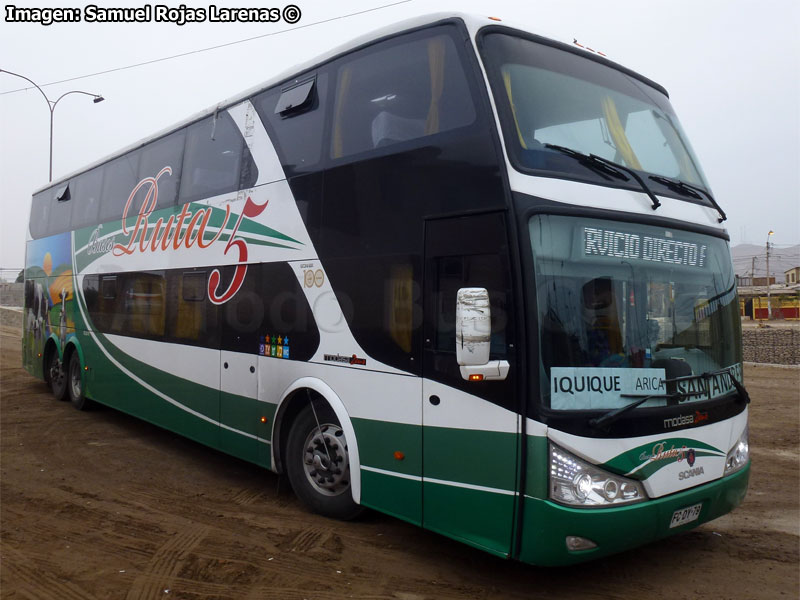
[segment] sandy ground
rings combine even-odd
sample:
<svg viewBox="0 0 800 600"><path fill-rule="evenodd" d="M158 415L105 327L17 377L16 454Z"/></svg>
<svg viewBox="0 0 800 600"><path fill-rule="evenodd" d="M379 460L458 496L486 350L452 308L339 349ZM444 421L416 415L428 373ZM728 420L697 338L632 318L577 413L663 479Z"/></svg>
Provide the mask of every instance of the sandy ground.
<svg viewBox="0 0 800 600"><path fill-rule="evenodd" d="M3 599L74 600L101 598L258 599L313 599L598 598L688 598L797 598L800 591L800 459L798 448L800 370L750 366L744 372L752 398L751 437L753 464L750 492L741 509L693 531L614 557L575 567L548 570L502 560L373 511L355 522L335 522L304 511L282 478L106 408L83 413L53 399L44 386L21 369L19 330L1 328L0 401L0 595Z"/></svg>

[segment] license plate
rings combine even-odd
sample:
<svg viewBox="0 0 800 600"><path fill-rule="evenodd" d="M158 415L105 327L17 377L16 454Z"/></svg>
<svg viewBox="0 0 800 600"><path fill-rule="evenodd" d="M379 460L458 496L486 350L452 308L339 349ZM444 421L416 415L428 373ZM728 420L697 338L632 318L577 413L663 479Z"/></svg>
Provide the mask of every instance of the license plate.
<svg viewBox="0 0 800 600"><path fill-rule="evenodd" d="M694 521L698 519L701 513L702 503L694 505L678 510L673 513L670 525L670 528L677 527Z"/></svg>

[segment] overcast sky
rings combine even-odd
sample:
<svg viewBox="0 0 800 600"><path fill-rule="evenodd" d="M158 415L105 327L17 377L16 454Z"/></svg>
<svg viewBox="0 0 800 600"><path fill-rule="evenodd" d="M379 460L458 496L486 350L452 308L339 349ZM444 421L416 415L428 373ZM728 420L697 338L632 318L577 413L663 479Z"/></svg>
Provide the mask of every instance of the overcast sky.
<svg viewBox="0 0 800 600"><path fill-rule="evenodd" d="M800 243L800 4L795 0L673 0L669 2L562 0L508 2L500 0L437 2L412 1L308 27L314 23L394 2L291 0L303 10L300 23L230 24L108 24L72 23L47 26L0 22L0 68L24 75L42 84L301 26L306 27L225 48L43 88L52 100L73 88L103 95L106 101L93 105L91 98L74 94L60 101L55 113L54 178L72 171L331 48L375 28L422 13L453 9L500 17L526 25L530 31L578 41L664 85L707 175L716 198L727 213L732 243L764 244L769 229L776 231L771 241L779 245ZM42 95L34 89L0 96L0 175L2 210L0 221L0 267L22 267L24 260L24 239L32 191L48 181L49 114ZM0 93L26 86L23 80L0 73ZM285 6L281 4L236 0L219 6ZM100 6L143 6L145 2L95 1ZM49 4L18 1L16 6L45 7ZM84 8L83 3L65 1L57 5ZM183 0L189 6L208 7L208 3Z"/></svg>

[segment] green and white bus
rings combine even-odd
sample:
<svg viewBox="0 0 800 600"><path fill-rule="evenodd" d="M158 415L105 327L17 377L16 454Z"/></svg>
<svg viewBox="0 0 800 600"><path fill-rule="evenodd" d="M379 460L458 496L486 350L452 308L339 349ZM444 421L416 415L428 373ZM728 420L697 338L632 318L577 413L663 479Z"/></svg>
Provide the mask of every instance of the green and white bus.
<svg viewBox="0 0 800 600"><path fill-rule="evenodd" d="M569 564L625 550L717 518L742 503L749 478L747 393L742 386L741 330L724 211L717 205L662 86L587 49L541 37L492 18L436 13L374 32L47 186L33 195L26 259L24 365L80 410L99 402L278 473L286 473L302 503L326 516L349 519L367 506L503 557L541 565Z"/></svg>

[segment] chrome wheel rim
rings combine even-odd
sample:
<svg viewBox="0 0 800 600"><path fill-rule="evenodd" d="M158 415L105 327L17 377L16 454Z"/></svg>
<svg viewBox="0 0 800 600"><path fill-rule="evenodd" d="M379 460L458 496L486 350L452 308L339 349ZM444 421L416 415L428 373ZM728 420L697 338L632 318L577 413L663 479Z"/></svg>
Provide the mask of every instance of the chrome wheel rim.
<svg viewBox="0 0 800 600"><path fill-rule="evenodd" d="M75 362L71 362L70 369L70 382L72 394L72 398L76 399L80 398L81 394L81 385L82 383L81 378L80 365L78 361L73 361Z"/></svg>
<svg viewBox="0 0 800 600"><path fill-rule="evenodd" d="M346 441L343 430L337 425L327 423L313 429L308 435L304 446L303 461L304 472L307 479L314 489L325 496L337 496L348 490L350 486L349 460Z"/></svg>

